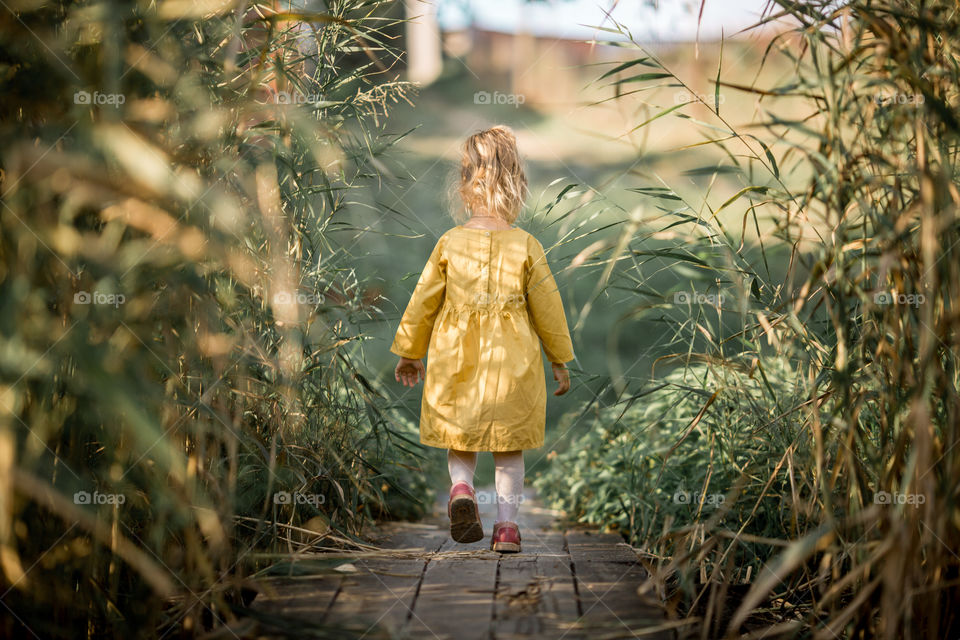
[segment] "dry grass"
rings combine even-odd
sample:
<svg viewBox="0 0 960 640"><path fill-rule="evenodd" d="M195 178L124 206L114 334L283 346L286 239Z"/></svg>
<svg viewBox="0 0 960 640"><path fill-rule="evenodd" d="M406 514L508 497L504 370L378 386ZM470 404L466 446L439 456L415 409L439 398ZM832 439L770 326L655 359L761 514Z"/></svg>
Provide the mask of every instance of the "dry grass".
<svg viewBox="0 0 960 640"><path fill-rule="evenodd" d="M951 638L959 632L953 605L960 597L960 513L957 506L960 460L957 300L960 296L958 157L958 11L954 2L851 2L839 11L834 3L777 1L770 4L769 16L788 17L797 27L772 41L765 64L791 60L794 72L777 85L727 83L721 61L714 91L743 91L761 99L762 110L754 120L737 125L707 97L699 104L713 113L694 121L668 103L654 117L683 118L726 156L724 162L696 170L708 187L698 200L649 176L636 189L661 207L659 215L639 217L620 237L582 262L604 276L597 288L635 289L636 308L624 316L624 331L658 327L676 349L645 388L632 390L624 381L616 405L597 411L596 431L580 436L538 486L582 518L619 527L664 560L658 567L685 594L683 610L699 619L688 637L752 637L765 634L819 638ZM618 77L632 86L683 85L682 79L645 50L643 63L621 71ZM675 269L690 284L664 291L649 276L657 269ZM722 177L741 182L735 196L713 195L711 186ZM724 295L724 300L678 301L676 290L689 294ZM696 499L676 502L677 487ZM739 225L726 225L730 212L739 213ZM777 268L775 255L786 256L786 268Z"/></svg>
<svg viewBox="0 0 960 640"><path fill-rule="evenodd" d="M355 538L373 516L417 515L423 489L412 425L395 417L392 397L367 379L351 318L377 316L379 301L350 266L349 249L329 240L329 230L350 224L341 219L344 198L359 177L378 173L378 157L396 141L379 130L383 114L411 88L396 81L395 20L386 2L331 1L326 14L279 14L269 3L205 9L198 3L9 3L0 12L2 198L0 248L0 580L4 593L0 635L74 638L162 634L197 635L235 623L247 577L274 560L253 553L294 551L302 536L323 531L324 546L367 548Z"/></svg>

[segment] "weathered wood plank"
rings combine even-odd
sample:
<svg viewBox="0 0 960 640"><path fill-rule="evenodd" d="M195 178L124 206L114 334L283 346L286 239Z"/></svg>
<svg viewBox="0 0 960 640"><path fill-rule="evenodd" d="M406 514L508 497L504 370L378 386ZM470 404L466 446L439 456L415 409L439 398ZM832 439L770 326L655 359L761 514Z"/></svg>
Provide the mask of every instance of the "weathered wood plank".
<svg viewBox="0 0 960 640"><path fill-rule="evenodd" d="M459 554L446 556L439 555L429 562L414 605L411 619L405 634L413 638L454 638L458 640L489 639L490 634L497 566L496 555L489 551L489 558L464 557Z"/></svg>
<svg viewBox="0 0 960 640"><path fill-rule="evenodd" d="M568 532L567 541L575 575L582 616L581 624L592 632L623 633L648 638L668 640L674 637L672 631L649 631L666 622L662 607L650 598L641 596L637 590L649 577L633 550L622 542L619 536L608 534L591 534L587 532Z"/></svg>
<svg viewBox="0 0 960 640"><path fill-rule="evenodd" d="M654 603L640 596L637 590L649 576L640 564L626 565L621 563L589 562L574 565L579 596L584 622L591 627L596 623L605 622L614 627L624 627L633 630L646 626L661 624L664 620L663 610Z"/></svg>
<svg viewBox="0 0 960 640"><path fill-rule="evenodd" d="M565 640L579 640L586 637L578 621L580 617L579 603L575 586L575 581L570 568L570 558L565 553L557 555L537 555L537 573L541 580L541 601L538 611L545 637L555 638L563 636Z"/></svg>
<svg viewBox="0 0 960 640"><path fill-rule="evenodd" d="M341 576L337 575L328 576L286 577L268 578L260 580L261 590L251 605L252 609L280 616L293 617L320 624L337 594L341 581Z"/></svg>
<svg viewBox="0 0 960 640"><path fill-rule="evenodd" d="M540 529L525 529L521 527L522 555L533 554L566 555L564 548L565 543L563 533L558 531L551 531Z"/></svg>
<svg viewBox="0 0 960 640"><path fill-rule="evenodd" d="M439 528L435 525L428 524L403 522L401 523L388 523L382 526L378 534L372 541L378 547L389 549L420 549L427 553L435 552L449 536L448 530Z"/></svg>
<svg viewBox="0 0 960 640"><path fill-rule="evenodd" d="M636 554L629 545L627 545L619 535L572 530L565 533L567 549L574 563L587 562L620 562L630 564L636 563L638 559Z"/></svg>
<svg viewBox="0 0 960 640"><path fill-rule="evenodd" d="M478 554L489 559L495 560L500 555L490 550L490 528L485 526L484 531L485 537L479 541L472 543L460 543L456 542L450 538L448 533L443 543L438 552L441 557L454 554L461 555L469 553L472 554Z"/></svg>
<svg viewBox="0 0 960 640"><path fill-rule="evenodd" d="M388 631L392 637L405 625L413 605L418 585L423 574L426 559L386 558L377 558L356 563L358 572L343 577L340 591L324 619L330 625L355 627L365 632L375 626Z"/></svg>
<svg viewBox="0 0 960 640"><path fill-rule="evenodd" d="M504 556L500 559L499 564L493 623L494 635L498 640L519 635L531 635L540 634L543 630L539 612L542 596L542 580L538 573L536 555L523 554Z"/></svg>
<svg viewBox="0 0 960 640"><path fill-rule="evenodd" d="M520 514L523 553L500 555L489 550L494 513L488 504L482 514L486 538L471 544L459 544L450 539L445 514L435 514L431 522L383 524L374 541L382 549L402 551L380 555L357 555L356 572L318 576L269 579L267 589L256 598L253 608L272 617L286 616L289 624L314 624L369 638L394 637L469 640L555 638L578 640L597 636L612 637L672 638L660 603L637 592L649 577L634 552L618 535L577 530L565 532L550 530L541 513L526 522Z"/></svg>
<svg viewBox="0 0 960 640"><path fill-rule="evenodd" d="M569 556L564 549L565 542L563 532L536 529L523 532L523 552L516 556L504 555L500 561L494 629L497 639L521 636L551 638L563 636L567 639L573 640L585 637L582 629L578 629L579 607Z"/></svg>

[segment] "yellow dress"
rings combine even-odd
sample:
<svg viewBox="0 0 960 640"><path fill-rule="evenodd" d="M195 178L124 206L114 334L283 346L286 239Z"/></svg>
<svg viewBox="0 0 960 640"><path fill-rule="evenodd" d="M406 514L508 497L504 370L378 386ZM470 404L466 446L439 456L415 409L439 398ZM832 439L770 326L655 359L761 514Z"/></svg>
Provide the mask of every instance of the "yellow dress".
<svg viewBox="0 0 960 640"><path fill-rule="evenodd" d="M541 447L544 441L546 390L541 344L549 361L561 363L575 358L560 296L540 242L521 228L490 230L459 226L441 235L422 273L401 320L390 350L400 356L418 360L428 354L420 417L420 440L428 446L469 451L511 451Z"/></svg>

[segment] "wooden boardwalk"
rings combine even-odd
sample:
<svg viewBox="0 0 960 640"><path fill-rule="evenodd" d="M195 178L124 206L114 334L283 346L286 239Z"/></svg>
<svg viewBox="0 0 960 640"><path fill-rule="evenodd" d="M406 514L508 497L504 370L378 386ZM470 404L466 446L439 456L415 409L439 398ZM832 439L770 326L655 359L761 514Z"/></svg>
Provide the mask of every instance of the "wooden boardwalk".
<svg viewBox="0 0 960 640"><path fill-rule="evenodd" d="M675 637L659 603L642 589L648 576L633 549L615 535L576 530L554 530L554 516L528 499L521 508L520 522L523 550L520 554L501 555L488 550L496 506L480 504L486 539L472 544L457 544L450 539L443 505L437 505L438 514L420 523L388 523L375 543L385 552L360 554L340 571L316 575L271 578L251 606L264 623L257 637L280 637L285 634L271 631L269 620L284 620L283 629L297 628L297 637L358 638L414 638L472 640L500 640L510 638L592 639L635 638L671 639Z"/></svg>

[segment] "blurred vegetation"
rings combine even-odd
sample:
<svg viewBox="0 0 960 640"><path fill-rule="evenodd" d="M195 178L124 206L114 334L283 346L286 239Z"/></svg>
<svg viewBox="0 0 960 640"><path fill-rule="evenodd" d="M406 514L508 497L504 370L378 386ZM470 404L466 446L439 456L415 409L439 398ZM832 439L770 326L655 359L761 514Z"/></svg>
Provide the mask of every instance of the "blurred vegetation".
<svg viewBox="0 0 960 640"><path fill-rule="evenodd" d="M346 0L326 2L322 12L280 11L272 4L165 2L9 2L0 13L0 171L0 579L4 593L0 635L41 637L195 635L235 622L256 586L248 577L267 568L275 553L352 544L371 517L417 517L429 500L414 423L398 414L393 396L370 375L358 353L365 336L358 323L382 313L380 292L352 267L350 244L332 239L333 230L356 231L343 205L359 181L381 173L381 157L399 138L382 132L383 116L412 89L396 79L398 16L392 3Z"/></svg>
<svg viewBox="0 0 960 640"><path fill-rule="evenodd" d="M775 537L792 529L789 519L789 503L782 498L790 492L786 479L774 473L775 485L765 483L780 461L769 454L793 446L793 458L798 466L811 462L814 455L807 442L795 442L795 432L777 421L777 404L789 406L803 401L802 386L786 361L773 359L736 364L728 360L723 366L689 365L657 378L651 386L609 407L588 407L585 415L569 414L561 428L582 419L584 432L576 441L578 446L559 454L555 466L565 473L547 473L538 479L538 488L555 499L563 498L569 516L627 533L634 542L648 541L662 535L665 522L687 525L716 515L724 527L747 522L749 535ZM735 569L741 578L749 569L755 576L759 552L751 552L749 544L737 554ZM763 506L759 519L750 519L751 510ZM737 499L727 506L728 493ZM749 476L741 475L744 468L753 470Z"/></svg>
<svg viewBox="0 0 960 640"><path fill-rule="evenodd" d="M763 23L783 18L794 26L771 38L763 64L789 59L792 71L772 86L736 80L736 61L720 60L713 92L676 104L656 99L688 86L663 61L638 44L634 58L605 74L617 97L643 92L649 105L637 118L642 129L669 117L702 131L702 146L722 150L723 161L690 168L686 174L707 182L696 200L650 173L633 188L658 205L657 215L635 215L616 238L574 260L596 274L597 290L633 290L634 308L622 316L622 334L659 327L676 352L660 359L651 380L634 381L614 373L615 402L590 401L565 419L572 436L550 466L541 469L535 485L548 499L581 520L614 527L647 552L665 598L679 601L691 637L731 637L763 627L764 637L924 638L957 636L960 629L954 606L960 599L960 509L957 490L960 480L957 308L960 280L957 171L960 69L956 35L960 30L955 2L887 0L842 3L775 0ZM758 100L754 116L724 110L719 94L744 91ZM667 262L689 281L666 289L652 277ZM740 183L732 196L713 193L721 179ZM723 222L732 209L742 217L735 227Z"/></svg>

